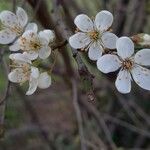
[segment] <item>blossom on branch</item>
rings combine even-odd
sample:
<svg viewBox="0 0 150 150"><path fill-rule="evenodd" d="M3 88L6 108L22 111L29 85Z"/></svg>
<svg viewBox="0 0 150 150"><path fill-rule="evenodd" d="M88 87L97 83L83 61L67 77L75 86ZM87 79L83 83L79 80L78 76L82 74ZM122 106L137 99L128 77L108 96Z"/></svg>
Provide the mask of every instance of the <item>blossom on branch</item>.
<svg viewBox="0 0 150 150"><path fill-rule="evenodd" d="M72 47L76 49L87 50L89 49L88 54L89 58L92 60L96 60L102 56L102 52L103 54L105 51L105 49L115 49L116 47L116 40L118 39L116 35L110 32L110 27L112 26L113 20L113 16L109 11L103 10L97 14L94 21L90 19L87 15L83 14L78 15L75 19L74 22L78 29L78 32L72 36L70 37L69 42Z"/></svg>
<svg viewBox="0 0 150 150"><path fill-rule="evenodd" d="M22 35L24 31L29 30L33 30L31 29L37 30L37 25L35 23L31 23L27 24L28 20L28 17L26 13L22 8L18 7L18 8L15 15L13 12L9 11L6 10L1 12L0 15L0 21L1 25L0 26L2 29L0 32L0 44L9 44L13 42L16 38Z"/></svg>
<svg viewBox="0 0 150 150"><path fill-rule="evenodd" d="M22 84L28 81L29 83L29 88L27 92L26 91L26 95L30 95L34 93L38 87L42 89L48 88L51 84L51 78L48 74L47 72L40 73L38 68L33 66L31 61L26 55L19 53L15 54L11 54L9 58L10 58L12 62L11 63L10 67L12 68L10 73L9 73L8 77L11 82L18 83Z"/></svg>
<svg viewBox="0 0 150 150"><path fill-rule="evenodd" d="M117 50L117 55L113 54L107 54L98 59L97 63L97 67L101 72L106 73L114 72L120 68L115 84L119 92L124 93L129 93L131 90L131 83L132 79L142 88L148 90L150 90L150 70L144 67L150 66L150 49L143 49L134 54L134 44L129 37L122 37L118 39L116 44Z"/></svg>
<svg viewBox="0 0 150 150"><path fill-rule="evenodd" d="M15 51L22 50L27 57L29 57L29 59L33 60L37 59L38 55L41 59L45 59L48 58L51 53L51 49L50 45L53 41L54 43L55 36L54 32L50 30L46 30L40 31L38 34L36 30L29 30L25 32L24 32L22 36L11 46L9 48L11 51Z"/></svg>

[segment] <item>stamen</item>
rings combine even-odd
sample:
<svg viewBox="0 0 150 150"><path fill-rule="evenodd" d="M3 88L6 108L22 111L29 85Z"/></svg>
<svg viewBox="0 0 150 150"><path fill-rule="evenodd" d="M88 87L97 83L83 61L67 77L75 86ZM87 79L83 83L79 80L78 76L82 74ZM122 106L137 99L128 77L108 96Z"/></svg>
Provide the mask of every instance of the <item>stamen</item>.
<svg viewBox="0 0 150 150"><path fill-rule="evenodd" d="M90 37L92 40L97 41L99 38L99 32L97 31L92 31L88 33Z"/></svg>
<svg viewBox="0 0 150 150"><path fill-rule="evenodd" d="M127 70L131 70L133 66L133 62L129 59L125 59L122 63L123 69Z"/></svg>

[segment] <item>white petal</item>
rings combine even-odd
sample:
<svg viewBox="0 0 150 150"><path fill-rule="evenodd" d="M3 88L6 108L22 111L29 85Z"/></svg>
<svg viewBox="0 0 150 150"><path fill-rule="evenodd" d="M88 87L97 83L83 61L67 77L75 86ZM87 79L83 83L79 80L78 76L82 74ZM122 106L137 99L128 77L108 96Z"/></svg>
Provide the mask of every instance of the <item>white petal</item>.
<svg viewBox="0 0 150 150"><path fill-rule="evenodd" d="M51 48L48 46L44 47L39 50L39 56L41 59L45 59L48 58L51 53Z"/></svg>
<svg viewBox="0 0 150 150"><path fill-rule="evenodd" d="M133 55L134 51L134 44L130 38L126 37L122 37L118 39L116 43L117 52L120 57L124 59L125 58L131 57Z"/></svg>
<svg viewBox="0 0 150 150"><path fill-rule="evenodd" d="M18 26L18 22L19 23L15 14L10 11L2 11L0 14L0 19L3 25L4 23L4 26L11 27L11 26L15 26L17 24Z"/></svg>
<svg viewBox="0 0 150 150"><path fill-rule="evenodd" d="M18 18L18 20L21 26L23 27L27 24L28 20L28 17L25 11L23 11L25 10L20 7L18 7L17 10L16 14Z"/></svg>
<svg viewBox="0 0 150 150"><path fill-rule="evenodd" d="M125 94L125 93L129 93L131 90L131 76L129 72L125 70L120 70L116 80L115 85L118 91Z"/></svg>
<svg viewBox="0 0 150 150"><path fill-rule="evenodd" d="M150 49L143 49L139 51L135 54L135 62L142 65L146 66L150 66Z"/></svg>
<svg viewBox="0 0 150 150"><path fill-rule="evenodd" d="M17 41L15 41L10 47L9 45L9 50L12 51L16 51L20 50L20 47L18 39Z"/></svg>
<svg viewBox="0 0 150 150"><path fill-rule="evenodd" d="M118 70L121 65L121 63L117 56L115 55L107 54L103 56L98 59L97 63L97 67L101 72L106 73L114 72L114 71Z"/></svg>
<svg viewBox="0 0 150 150"><path fill-rule="evenodd" d="M43 72L42 74L41 72L38 82L38 87L42 89L48 88L51 84L51 78L48 74L47 72Z"/></svg>
<svg viewBox="0 0 150 150"><path fill-rule="evenodd" d="M8 74L8 78L11 82L18 83L25 82L26 80L25 75L24 77L23 70L20 68L18 68L13 70Z"/></svg>
<svg viewBox="0 0 150 150"><path fill-rule="evenodd" d="M26 95L31 95L36 91L38 84L38 79L34 78L31 77L29 83L29 88L27 92L26 91Z"/></svg>
<svg viewBox="0 0 150 150"><path fill-rule="evenodd" d="M38 37L37 31L36 33L34 30L28 30L24 32L22 36L24 38L26 38L26 40L32 40L30 39L34 40L33 39Z"/></svg>
<svg viewBox="0 0 150 150"><path fill-rule="evenodd" d="M30 63L31 65L31 60L27 57L25 57L27 56L21 53L16 53L14 54L10 54L9 58L12 60L21 61L26 63Z"/></svg>
<svg viewBox="0 0 150 150"><path fill-rule="evenodd" d="M99 59L102 55L103 49L99 44L95 43L91 44L91 45L88 52L88 56L90 59L96 61L94 60L98 60L98 57Z"/></svg>
<svg viewBox="0 0 150 150"><path fill-rule="evenodd" d="M85 33L83 33L79 32L75 34L69 38L69 42L72 47L76 49L85 48L91 41L90 37Z"/></svg>
<svg viewBox="0 0 150 150"><path fill-rule="evenodd" d="M108 11L104 10L100 12L96 15L95 22L96 27L101 31L105 31L109 29L111 26L113 22L113 15Z"/></svg>
<svg viewBox="0 0 150 150"><path fill-rule="evenodd" d="M148 90L150 90L150 70L145 68L141 66L136 65L132 70L132 73L131 71L134 81L142 88Z"/></svg>
<svg viewBox="0 0 150 150"><path fill-rule="evenodd" d="M39 72L38 68L32 66L31 69L31 76L34 78L38 78L39 76Z"/></svg>
<svg viewBox="0 0 150 150"><path fill-rule="evenodd" d="M84 14L82 14L78 15L75 19L74 22L77 27L78 28L80 28L78 29L84 32L88 32L94 30L94 25L92 21L88 16Z"/></svg>
<svg viewBox="0 0 150 150"><path fill-rule="evenodd" d="M23 53L28 59L33 60L37 59L38 55L38 53L34 51L28 51Z"/></svg>
<svg viewBox="0 0 150 150"><path fill-rule="evenodd" d="M38 30L38 27L36 23L28 23L25 29L25 31L30 30L34 31L35 32L39 31Z"/></svg>
<svg viewBox="0 0 150 150"><path fill-rule="evenodd" d="M47 43L52 42L53 42L55 38L55 33L51 30L44 30L39 32L39 36L47 40L49 42Z"/></svg>
<svg viewBox="0 0 150 150"><path fill-rule="evenodd" d="M107 32L103 34L102 37L102 41L104 45L105 48L114 49L116 48L116 42L118 38L115 34L108 32Z"/></svg>
<svg viewBox="0 0 150 150"><path fill-rule="evenodd" d="M8 29L4 29L6 30L1 30L0 33L0 44L8 44L12 43L15 39L16 38L16 34L10 30Z"/></svg>

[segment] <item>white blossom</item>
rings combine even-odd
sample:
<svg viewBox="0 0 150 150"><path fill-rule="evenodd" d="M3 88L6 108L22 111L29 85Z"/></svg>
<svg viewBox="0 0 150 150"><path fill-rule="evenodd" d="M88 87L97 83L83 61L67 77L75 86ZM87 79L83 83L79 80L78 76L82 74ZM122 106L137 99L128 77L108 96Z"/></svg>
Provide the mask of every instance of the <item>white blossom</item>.
<svg viewBox="0 0 150 150"><path fill-rule="evenodd" d="M98 59L97 64L98 69L102 72L104 73L108 73L113 72L119 69L120 68L115 84L117 89L122 93L129 93L131 90L131 83L132 79L142 88L148 90L150 90L150 70L145 67L150 66L150 49L143 49L134 54L134 44L130 38L126 37L122 37L118 39L116 45L117 51L117 55L113 54L107 54Z"/></svg>
<svg viewBox="0 0 150 150"><path fill-rule="evenodd" d="M37 30L37 25L35 23L31 23L27 24L28 20L28 17L26 13L22 8L18 7L18 8L15 15L13 12L9 11L6 10L1 12L0 15L0 19L2 31L1 29L0 34L0 44L9 44L13 42L17 37L21 36L24 31L26 30L30 30L32 29Z"/></svg>
<svg viewBox="0 0 150 150"><path fill-rule="evenodd" d="M150 35L148 34L147 34L142 33L137 35L139 38L141 40L137 43L143 46L150 46Z"/></svg>
<svg viewBox="0 0 150 150"><path fill-rule="evenodd" d="M55 37L55 35L53 31L49 30L44 30L37 33L38 32L33 30L29 30L25 32L24 32L22 36L11 46L8 48L12 51L15 51L22 50L26 56L30 58L32 60L36 59L38 56L42 59L46 59L51 53L51 46L50 48L49 44L54 41Z"/></svg>
<svg viewBox="0 0 150 150"><path fill-rule="evenodd" d="M18 83L22 84L28 81L29 83L29 88L27 92L26 91L26 95L30 95L34 93L38 87L42 89L48 88L51 84L51 78L48 74L47 72L39 73L39 69L33 66L30 59L23 54L19 53L15 54L11 54L9 58L12 60L11 67L12 68L10 73L9 73L8 77L11 82Z"/></svg>
<svg viewBox="0 0 150 150"><path fill-rule="evenodd" d="M69 42L72 47L76 49L83 49L88 50L89 48L88 55L91 60L96 60L101 56L104 51L105 48L111 49L115 49L116 48L116 44L117 36L109 31L110 27L112 26L113 20L113 16L109 11L103 10L97 14L94 21L90 19L87 15L83 14L78 15L75 19L74 22L77 27L79 30L79 32L78 32L69 38Z"/></svg>

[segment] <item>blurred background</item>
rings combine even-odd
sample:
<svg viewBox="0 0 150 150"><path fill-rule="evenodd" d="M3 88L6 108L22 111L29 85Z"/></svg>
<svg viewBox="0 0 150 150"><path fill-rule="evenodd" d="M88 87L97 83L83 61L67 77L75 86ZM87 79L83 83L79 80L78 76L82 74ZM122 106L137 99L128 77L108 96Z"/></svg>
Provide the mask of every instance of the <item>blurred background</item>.
<svg viewBox="0 0 150 150"><path fill-rule="evenodd" d="M9 69L9 62L8 57L9 53L8 46L0 46L0 133L1 137L0 142L0 150L150 150L150 92L143 90L133 83L131 94L124 95L120 94L115 88L114 83L116 77L115 73L107 76L99 72L96 68L95 62L89 60L86 53L76 51L70 48L68 43L62 46L58 46L49 59L43 62L43 66L46 70L55 63L52 73L52 83L51 87L45 90L38 90L31 96L24 96L28 86L19 87L21 86L14 84L8 82L7 76ZM112 28L113 32L120 36L124 35L131 36L138 33L150 33L150 0L0 0L0 11L9 10L14 12L18 6L23 7L28 14L30 22L37 22L40 31L46 28L55 30L57 38L59 43L66 41L70 35L74 34L75 28L73 21L77 14L84 13L91 17L95 16L100 11L106 9L114 14L114 22Z"/></svg>

